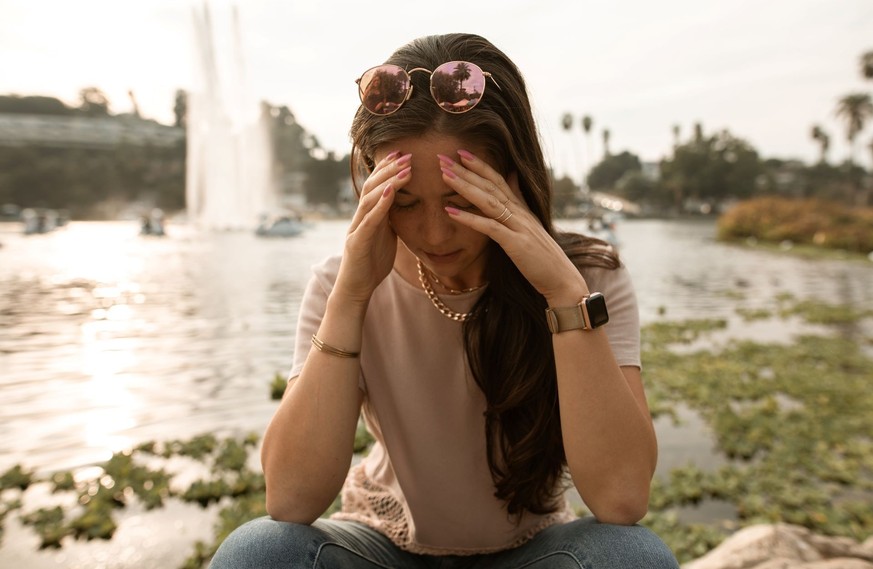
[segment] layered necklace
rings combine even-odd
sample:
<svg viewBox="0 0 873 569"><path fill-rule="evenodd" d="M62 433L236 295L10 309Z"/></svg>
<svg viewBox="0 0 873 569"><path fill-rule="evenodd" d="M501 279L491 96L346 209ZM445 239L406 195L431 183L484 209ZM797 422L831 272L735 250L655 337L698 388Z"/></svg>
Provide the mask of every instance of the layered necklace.
<svg viewBox="0 0 873 569"><path fill-rule="evenodd" d="M451 294L459 294L476 291L485 286L484 284L474 287L460 290L452 289L441 283L433 273L429 271L425 272L424 266L421 260L417 258L417 268L420 282L426 294L432 303L441 314L454 321L463 322L472 314L472 311L465 313L452 310L441 301L435 292L430 282L430 279L445 289Z"/></svg>

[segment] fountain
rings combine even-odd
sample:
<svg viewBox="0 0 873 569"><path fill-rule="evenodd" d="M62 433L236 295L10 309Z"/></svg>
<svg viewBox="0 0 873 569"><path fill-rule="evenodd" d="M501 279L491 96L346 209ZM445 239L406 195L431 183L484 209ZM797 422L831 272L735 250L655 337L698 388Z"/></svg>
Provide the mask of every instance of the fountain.
<svg viewBox="0 0 873 569"><path fill-rule="evenodd" d="M194 86L188 94L187 119L188 134L187 139L186 199L188 219L202 229L253 229L260 218L277 209L278 195L273 166L273 150L270 138L270 115L247 89L238 10L234 4L227 15L226 10L216 10L218 16L214 22L208 0L194 10L195 72Z"/></svg>

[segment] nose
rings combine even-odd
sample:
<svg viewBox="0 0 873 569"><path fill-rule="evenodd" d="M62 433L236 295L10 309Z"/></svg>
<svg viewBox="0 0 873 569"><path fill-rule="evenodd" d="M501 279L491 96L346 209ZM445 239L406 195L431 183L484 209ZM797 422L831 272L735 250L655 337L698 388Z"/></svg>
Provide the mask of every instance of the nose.
<svg viewBox="0 0 873 569"><path fill-rule="evenodd" d="M441 204L428 205L419 225L420 235L423 241L429 246L438 246L449 240L452 236L456 228L455 222L451 220L443 208Z"/></svg>

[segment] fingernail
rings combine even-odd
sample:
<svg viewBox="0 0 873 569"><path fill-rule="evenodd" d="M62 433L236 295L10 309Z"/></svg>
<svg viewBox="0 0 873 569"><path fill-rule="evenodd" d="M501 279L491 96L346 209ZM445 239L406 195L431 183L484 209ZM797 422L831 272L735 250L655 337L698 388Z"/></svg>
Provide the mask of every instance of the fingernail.
<svg viewBox="0 0 873 569"><path fill-rule="evenodd" d="M408 154L402 156L396 160L395 164L398 166L402 166L410 162L412 154L408 152Z"/></svg>
<svg viewBox="0 0 873 569"><path fill-rule="evenodd" d="M400 151L393 151L387 155L385 159L386 161L390 161L396 158L400 155Z"/></svg>
<svg viewBox="0 0 873 569"><path fill-rule="evenodd" d="M455 216L459 215L460 211L460 210L450 206L447 206L443 209L450 215Z"/></svg>
<svg viewBox="0 0 873 569"><path fill-rule="evenodd" d="M382 197L387 197L391 192L393 188L390 184L389 185L388 184L383 192Z"/></svg>
<svg viewBox="0 0 873 569"><path fill-rule="evenodd" d="M448 167L454 166L455 162L449 157L441 154L437 154L438 158L439 158L442 165Z"/></svg>
<svg viewBox="0 0 873 569"><path fill-rule="evenodd" d="M396 177L399 179L403 179L405 178L409 175L411 171L411 167L408 167L399 172Z"/></svg>
<svg viewBox="0 0 873 569"><path fill-rule="evenodd" d="M457 177L455 173L449 169L442 166L441 170L444 175L452 179L454 179Z"/></svg>
<svg viewBox="0 0 873 569"><path fill-rule="evenodd" d="M470 160L474 160L475 158L473 154L468 151L462 149L457 151L457 154L463 159Z"/></svg>

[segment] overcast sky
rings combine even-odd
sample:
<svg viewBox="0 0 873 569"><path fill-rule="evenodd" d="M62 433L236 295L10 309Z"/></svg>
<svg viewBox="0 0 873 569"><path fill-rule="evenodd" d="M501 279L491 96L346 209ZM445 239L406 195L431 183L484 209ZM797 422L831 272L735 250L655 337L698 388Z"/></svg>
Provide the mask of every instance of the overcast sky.
<svg viewBox="0 0 873 569"><path fill-rule="evenodd" d="M873 90L873 82L860 79L859 55L873 49L873 1L869 0L596 0L504 0L405 2L250 0L238 1L246 88L252 98L289 106L301 124L317 136L324 147L344 154L348 149L348 126L358 103L354 81L364 69L382 62L395 48L416 36L464 30L484 35L515 60L526 76L549 158L558 170L577 171L585 162L579 117L590 114L596 134L592 155L601 157L600 130L610 129L612 151L631 150L645 160L658 160L671 149L673 124L680 124L684 138L699 120L707 132L726 128L750 142L763 156L813 160L818 152L809 135L812 124L820 124L832 137L831 159L843 160L848 153L844 128L834 115L837 98L848 93ZM201 0L0 0L0 93L53 95L73 104L81 87L96 86L108 93L114 113L131 110L128 90L134 91L143 115L171 123L174 90L197 88L193 13ZM218 44L224 53L230 53L228 0L211 0ZM860 138L859 157L869 165L873 125L868 125ZM559 125L565 111L577 119L576 129L568 134Z"/></svg>

